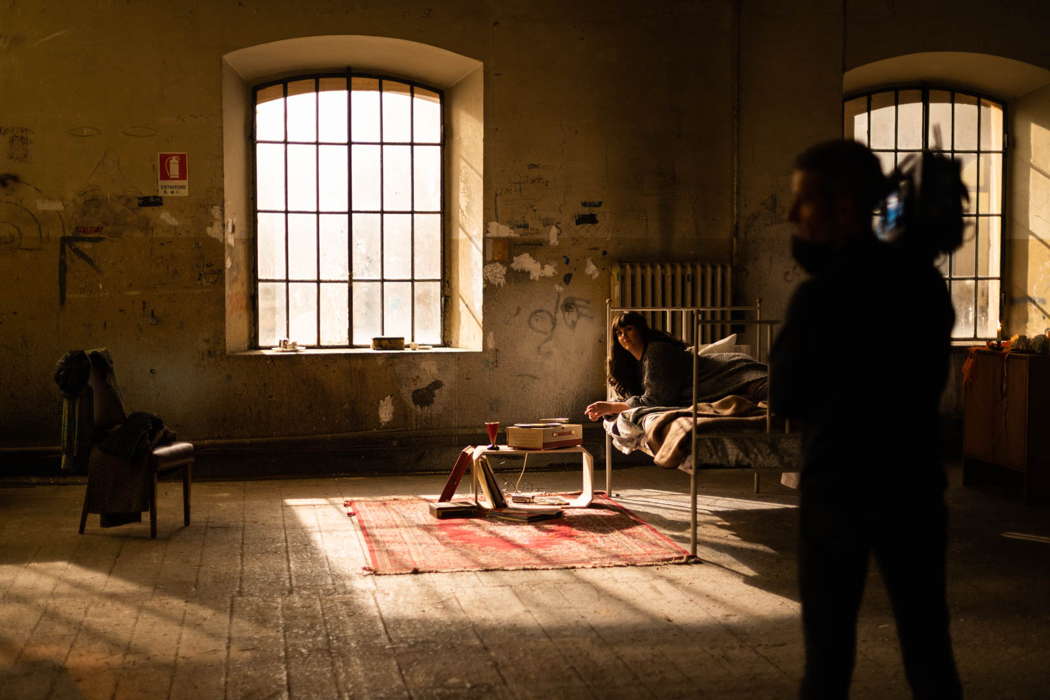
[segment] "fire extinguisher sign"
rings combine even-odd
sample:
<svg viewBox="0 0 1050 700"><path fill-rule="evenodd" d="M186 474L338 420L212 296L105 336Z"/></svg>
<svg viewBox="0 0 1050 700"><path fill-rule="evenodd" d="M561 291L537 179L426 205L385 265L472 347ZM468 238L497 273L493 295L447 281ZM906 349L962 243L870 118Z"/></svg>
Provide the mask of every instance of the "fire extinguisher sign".
<svg viewBox="0 0 1050 700"><path fill-rule="evenodd" d="M173 153L158 153L158 191L161 196L188 196L188 167L187 152Z"/></svg>

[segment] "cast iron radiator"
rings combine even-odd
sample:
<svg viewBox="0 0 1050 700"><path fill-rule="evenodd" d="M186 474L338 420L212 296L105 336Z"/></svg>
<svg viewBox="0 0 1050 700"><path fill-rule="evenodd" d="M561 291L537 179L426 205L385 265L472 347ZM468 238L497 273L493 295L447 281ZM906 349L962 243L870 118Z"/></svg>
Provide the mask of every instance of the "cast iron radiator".
<svg viewBox="0 0 1050 700"><path fill-rule="evenodd" d="M623 262L613 265L610 278L611 282L610 298L613 307L732 307L732 273L729 265L694 262L674 262L644 263ZM693 343L691 322L683 312L659 311L645 313L650 326L665 331L689 343ZM703 318L713 320L726 318L727 324L702 325L700 343L710 343L729 334L731 311L710 310L704 313Z"/></svg>

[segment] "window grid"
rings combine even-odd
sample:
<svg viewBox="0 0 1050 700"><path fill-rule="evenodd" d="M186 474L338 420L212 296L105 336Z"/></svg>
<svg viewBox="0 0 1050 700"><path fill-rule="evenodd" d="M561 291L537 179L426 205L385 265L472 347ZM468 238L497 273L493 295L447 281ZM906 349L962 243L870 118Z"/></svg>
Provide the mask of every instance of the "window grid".
<svg viewBox="0 0 1050 700"><path fill-rule="evenodd" d="M281 84L283 140L253 138L254 144L284 145L283 165L284 209L255 208L255 224L258 228L258 214L281 214L284 222L284 278L260 277L257 262L254 266L256 314L255 332L256 348L259 344L258 300L260 283L282 284L284 292L284 336L291 336L291 285L313 282L315 291L316 343L306 344L311 347L363 347L362 343L354 344L354 285L359 282L378 285L380 336L387 333L386 284L390 282L409 283L410 339L417 337L416 298L417 283L437 283L439 339L435 344L443 343L442 308L443 304L444 230L442 209L415 210L416 169L415 154L418 146L439 147L438 187L437 194L439 205L444 203L444 103L442 91L416 82L363 73L354 73L349 69L343 73L295 76L255 86L256 106L259 91ZM347 155L347 206L345 210L321 210L321 145L345 146ZM321 232L320 217L326 214L345 214L347 218L347 276L344 280L325 277L321 271ZM288 145L314 145L314 210L289 209L289 168ZM355 209L353 205L353 146L377 146L379 166L379 209ZM333 77L346 79L346 141L321 140L320 80ZM355 277L353 262L353 218L355 214L376 214L379 222L378 277ZM314 215L315 279L291 279L289 217L293 214ZM347 346L322 343L322 287L323 283L345 283L347 290ZM353 78L376 79L379 140L354 140L353 135ZM288 101L290 84L307 80L313 81L314 123L314 140L288 139ZM409 160L408 179L409 209L386 209L385 146L407 146ZM409 277L387 276L385 251L386 217L390 214L407 214L409 225ZM438 215L438 234L441 248L438 263L439 277L416 277L416 219L418 215ZM384 131L384 85L387 81L408 86L408 139L387 142ZM417 86L437 95L439 140L416 140L415 121ZM252 175L258 203L258 162ZM257 130L253 120L252 137Z"/></svg>
<svg viewBox="0 0 1050 700"><path fill-rule="evenodd" d="M843 102L843 119L845 132L846 105L859 99L864 98L865 131L863 135L864 144L872 146L873 100L875 96L893 93L893 148L871 148L877 154L892 154L893 167L899 164L902 154L917 153L922 149L933 148L930 143L930 91L947 92L950 120L946 146L942 142L940 150L953 158L963 155L973 155L975 164L975 177L970 210L965 215L968 222L972 222L973 260L973 274L957 274L956 255L962 251L966 244L940 264L947 277L950 291L954 291L953 282L973 282L973 316L969 334L953 335L953 340L979 340L991 336L978 334L980 307L980 282L999 282L999 292L995 309L997 319L1002 319L1002 270L1005 258L1003 254L1004 234L1005 153L1007 146L1005 127L1007 122L1005 106L996 100L969 92L924 87L918 88L900 88L876 91L849 97ZM921 116L921 149L900 147L900 108L902 91L920 92ZM999 171L999 213L981 212L982 156L996 155L1000 156ZM976 111L975 148L956 148L957 124L956 95L963 95L974 100ZM981 274L981 220L996 220L999 226L999 265L998 274ZM983 143L982 130L983 108L985 104L998 108L1003 116L1002 148L994 149ZM851 125L846 137L859 138Z"/></svg>

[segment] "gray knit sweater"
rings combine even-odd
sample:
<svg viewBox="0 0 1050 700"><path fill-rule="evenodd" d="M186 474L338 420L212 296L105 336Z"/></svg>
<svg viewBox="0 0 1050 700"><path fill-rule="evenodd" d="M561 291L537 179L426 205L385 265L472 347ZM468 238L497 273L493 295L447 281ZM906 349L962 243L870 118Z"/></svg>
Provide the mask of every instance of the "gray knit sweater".
<svg viewBox="0 0 1050 700"><path fill-rule="evenodd" d="M672 343L660 342L650 342L640 360L643 385L643 394L627 397L626 402L629 407L646 406L689 406L692 399L692 353ZM697 357L697 400L701 402L712 402L739 391L749 382L767 377L767 366L742 353L714 353Z"/></svg>

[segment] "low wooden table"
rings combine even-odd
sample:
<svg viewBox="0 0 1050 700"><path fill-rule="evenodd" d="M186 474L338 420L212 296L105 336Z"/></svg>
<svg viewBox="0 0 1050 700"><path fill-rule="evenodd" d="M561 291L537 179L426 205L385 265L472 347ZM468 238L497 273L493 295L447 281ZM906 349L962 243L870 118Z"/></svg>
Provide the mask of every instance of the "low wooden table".
<svg viewBox="0 0 1050 700"><path fill-rule="evenodd" d="M589 451L582 446L578 446L554 449L522 449L512 448L506 445L496 445L494 449L486 445L482 445L475 448L472 455L472 487L476 501L477 495L479 470L476 466L477 461L488 455L511 456L522 456L524 460L522 471L526 468L528 456L540 454L548 455L555 454L578 454L582 456L582 486L581 493L578 497L571 499L568 505L563 507L580 508L589 506L593 499L593 457Z"/></svg>

